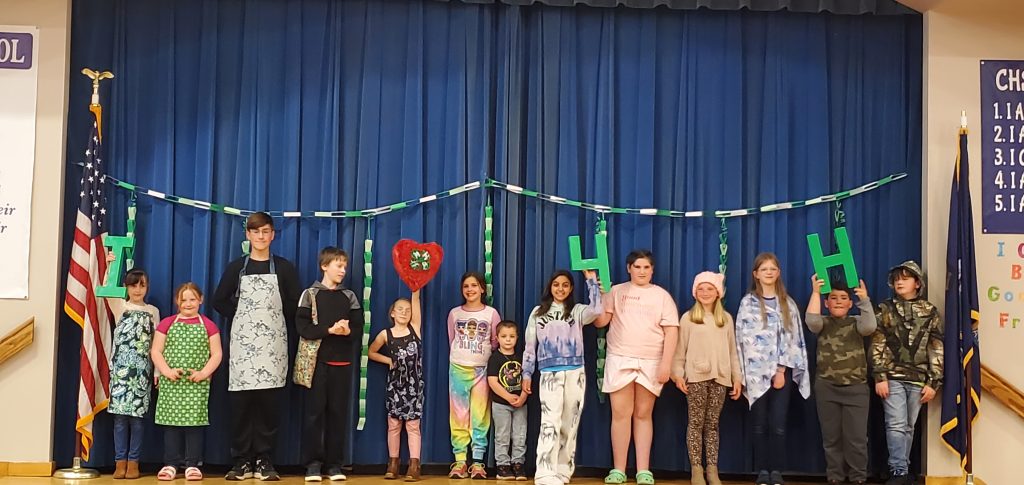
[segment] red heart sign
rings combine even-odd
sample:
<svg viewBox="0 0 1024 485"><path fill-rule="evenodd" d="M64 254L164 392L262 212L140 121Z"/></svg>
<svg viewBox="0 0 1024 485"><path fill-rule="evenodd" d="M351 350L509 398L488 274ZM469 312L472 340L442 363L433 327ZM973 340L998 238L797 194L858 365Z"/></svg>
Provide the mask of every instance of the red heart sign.
<svg viewBox="0 0 1024 485"><path fill-rule="evenodd" d="M443 257L443 249L436 243L419 243L410 239L402 239L393 247L392 257L395 268L400 278L413 292L420 289L435 276L441 264Z"/></svg>

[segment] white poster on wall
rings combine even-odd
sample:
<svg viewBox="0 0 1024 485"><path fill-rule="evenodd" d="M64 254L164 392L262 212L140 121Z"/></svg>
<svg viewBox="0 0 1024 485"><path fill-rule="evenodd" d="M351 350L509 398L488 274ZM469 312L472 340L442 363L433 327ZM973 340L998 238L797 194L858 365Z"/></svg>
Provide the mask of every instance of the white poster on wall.
<svg viewBox="0 0 1024 485"><path fill-rule="evenodd" d="M36 106L38 71L38 46L39 36L37 27L0 25L0 256L0 298L13 299L28 298L31 207L31 196L35 148Z"/></svg>

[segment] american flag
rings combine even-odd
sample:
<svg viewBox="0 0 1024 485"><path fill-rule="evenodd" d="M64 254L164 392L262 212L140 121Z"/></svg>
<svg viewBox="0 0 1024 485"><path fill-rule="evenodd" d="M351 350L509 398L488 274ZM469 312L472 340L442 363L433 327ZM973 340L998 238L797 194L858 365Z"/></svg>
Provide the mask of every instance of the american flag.
<svg viewBox="0 0 1024 485"><path fill-rule="evenodd" d="M107 268L103 238L106 234L106 200L104 185L106 180L101 152L101 131L102 109L97 103L89 106L94 118L80 184L80 205L77 211L64 306L65 312L82 327L82 342L80 352L80 384L78 396L76 430L81 434L82 458L87 460L93 439L93 420L96 414L107 407L109 398L109 357L112 351L111 313L105 300L95 298L94 289L100 285Z"/></svg>

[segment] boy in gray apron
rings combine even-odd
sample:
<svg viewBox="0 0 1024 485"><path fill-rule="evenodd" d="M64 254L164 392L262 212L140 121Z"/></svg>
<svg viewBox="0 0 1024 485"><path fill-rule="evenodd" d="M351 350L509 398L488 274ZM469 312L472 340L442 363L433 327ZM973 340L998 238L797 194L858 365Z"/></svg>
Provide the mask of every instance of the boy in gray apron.
<svg viewBox="0 0 1024 485"><path fill-rule="evenodd" d="M289 359L288 344L288 328L293 327L299 292L297 271L290 261L270 254L270 245L275 235L272 217L259 211L249 216L246 225L246 237L251 246L251 253L230 263L226 269L214 294L213 305L226 321L230 321L229 341L229 401L231 409L231 452L234 466L225 476L225 480L242 480L254 477L266 481L277 481L279 477L271 462L280 416L282 396L281 389L285 386Z"/></svg>

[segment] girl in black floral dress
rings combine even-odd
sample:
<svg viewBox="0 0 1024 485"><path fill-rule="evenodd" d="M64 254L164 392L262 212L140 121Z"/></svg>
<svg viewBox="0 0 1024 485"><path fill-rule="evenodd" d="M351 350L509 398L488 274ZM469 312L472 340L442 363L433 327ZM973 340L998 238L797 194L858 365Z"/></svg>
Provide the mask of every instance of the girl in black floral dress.
<svg viewBox="0 0 1024 485"><path fill-rule="evenodd" d="M411 300L399 298L392 304L389 314L394 326L379 333L369 347L369 359L389 366L388 381L386 391L386 407L388 415L388 438L389 458L385 479L396 479L399 475L399 451L401 430L403 423L407 434L410 458L406 481L418 481L420 477L420 455L421 441L420 422L424 400L423 355L421 335L420 291L413 292ZM382 348L386 348L386 353L381 353Z"/></svg>

